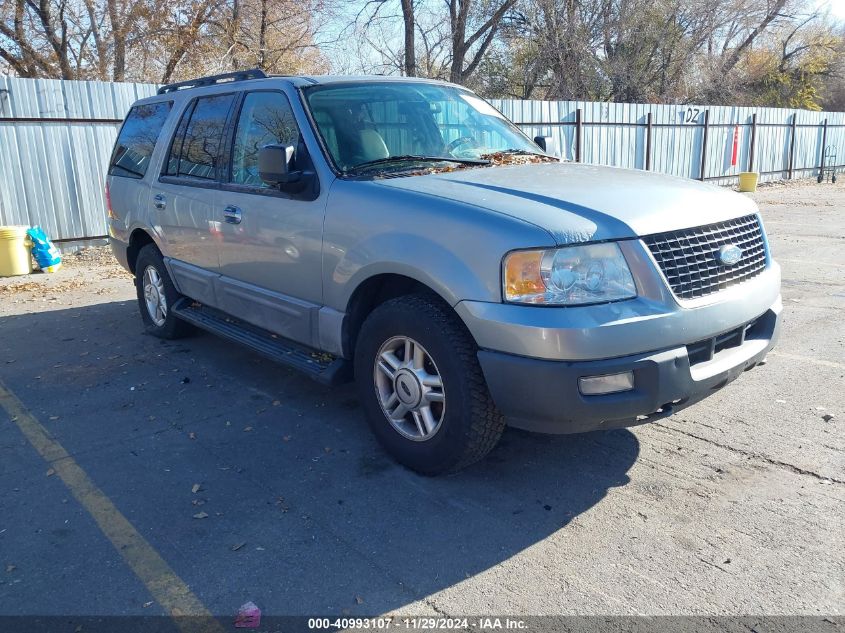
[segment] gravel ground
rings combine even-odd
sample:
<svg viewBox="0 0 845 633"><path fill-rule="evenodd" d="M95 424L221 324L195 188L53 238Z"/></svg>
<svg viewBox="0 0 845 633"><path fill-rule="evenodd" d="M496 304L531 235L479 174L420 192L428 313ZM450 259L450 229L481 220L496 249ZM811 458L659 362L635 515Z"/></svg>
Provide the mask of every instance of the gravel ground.
<svg viewBox="0 0 845 633"><path fill-rule="evenodd" d="M548 437L509 430L490 458L458 475L427 480L387 460L371 437L351 387L327 389L206 334L178 342L162 342L143 335L131 281L102 248L70 256L59 273L0 280L0 377L214 614L231 614L251 599L267 614L416 614L842 615L845 592L845 439L845 326L845 186L804 182L764 186L753 196L760 204L774 255L783 267L784 324L781 340L765 365L747 373L723 391L669 419L634 429L567 437ZM0 614L164 614L76 500L0 409Z"/></svg>

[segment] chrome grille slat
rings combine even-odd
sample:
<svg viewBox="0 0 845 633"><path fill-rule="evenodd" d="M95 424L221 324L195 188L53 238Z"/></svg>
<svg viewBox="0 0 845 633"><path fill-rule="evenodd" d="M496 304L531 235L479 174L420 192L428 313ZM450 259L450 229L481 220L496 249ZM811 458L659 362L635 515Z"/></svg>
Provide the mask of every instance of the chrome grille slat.
<svg viewBox="0 0 845 633"><path fill-rule="evenodd" d="M642 238L654 257L675 295L682 299L692 299L708 295L744 281L757 275L765 269L766 257L762 228L757 215L749 215L740 218L705 226L650 235ZM739 246L743 252L740 262L732 266L723 266L718 262L717 255L720 248L729 244Z"/></svg>

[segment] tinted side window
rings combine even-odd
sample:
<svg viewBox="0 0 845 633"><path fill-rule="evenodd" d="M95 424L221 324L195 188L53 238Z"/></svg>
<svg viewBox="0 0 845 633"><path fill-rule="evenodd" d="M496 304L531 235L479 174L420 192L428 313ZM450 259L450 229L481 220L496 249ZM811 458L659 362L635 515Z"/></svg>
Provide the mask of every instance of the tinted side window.
<svg viewBox="0 0 845 633"><path fill-rule="evenodd" d="M258 175L258 152L265 145L276 144L298 146L300 135L292 110L285 95L277 92L254 92L246 95L238 119L233 148L230 182L245 185L260 187L268 187Z"/></svg>
<svg viewBox="0 0 845 633"><path fill-rule="evenodd" d="M198 98L190 115L190 119L185 128L181 122L171 148L171 156L168 162L167 174L202 179L214 180L223 159L223 131L234 96L229 94ZM187 110L182 120L189 115ZM184 129L184 137L179 135Z"/></svg>
<svg viewBox="0 0 845 633"><path fill-rule="evenodd" d="M165 175L175 176L178 172L179 162L186 130L189 121L196 102L192 102L184 111L181 117L172 141L171 142L170 150L165 168L162 172Z"/></svg>
<svg viewBox="0 0 845 633"><path fill-rule="evenodd" d="M120 131L111 159L108 174L133 178L143 178L149 165L150 159L163 126L172 107L172 102L161 102L136 106L131 109Z"/></svg>

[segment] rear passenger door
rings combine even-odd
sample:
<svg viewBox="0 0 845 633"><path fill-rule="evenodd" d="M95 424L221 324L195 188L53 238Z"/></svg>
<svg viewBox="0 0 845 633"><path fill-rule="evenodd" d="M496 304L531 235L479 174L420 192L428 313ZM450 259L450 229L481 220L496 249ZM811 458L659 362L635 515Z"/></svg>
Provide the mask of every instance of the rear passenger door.
<svg viewBox="0 0 845 633"><path fill-rule="evenodd" d="M170 143L168 155L164 160L160 177L153 185L150 197L151 216L159 227L166 246L167 255L172 258L171 267L181 291L192 298L211 305L216 305L214 283L219 271L220 222L215 212L220 193L220 183L225 161L225 131L236 96L230 93L201 96L190 101L183 112Z"/></svg>
<svg viewBox="0 0 845 633"><path fill-rule="evenodd" d="M286 95L276 89L246 92L240 101L230 141L230 162L219 197L217 216L221 221L219 307L234 316L292 339L308 344L312 343L312 327L322 299L321 258L323 211L311 191L299 194L288 194L265 184L258 174L258 151L268 144L292 145L296 149L291 169L308 169L310 165L301 141L299 128Z"/></svg>

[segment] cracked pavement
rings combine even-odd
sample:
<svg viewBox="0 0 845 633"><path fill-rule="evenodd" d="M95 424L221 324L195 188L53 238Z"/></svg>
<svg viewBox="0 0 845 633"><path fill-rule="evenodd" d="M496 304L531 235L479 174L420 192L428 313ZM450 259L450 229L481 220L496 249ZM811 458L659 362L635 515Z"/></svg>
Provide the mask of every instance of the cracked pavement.
<svg viewBox="0 0 845 633"><path fill-rule="evenodd" d="M0 379L24 404L213 614L232 615L249 599L269 615L475 614L842 615L845 584L845 440L845 186L804 182L763 187L757 194L774 255L783 267L784 324L780 342L765 366L754 369L714 396L663 421L628 430L559 438L508 430L490 458L458 475L435 479L419 477L390 462L370 436L351 386L331 390L207 334L172 343L142 335L131 280L103 259L69 257L67 267L53 276L0 280ZM6 414L0 409L0 615L165 614L90 518Z"/></svg>

